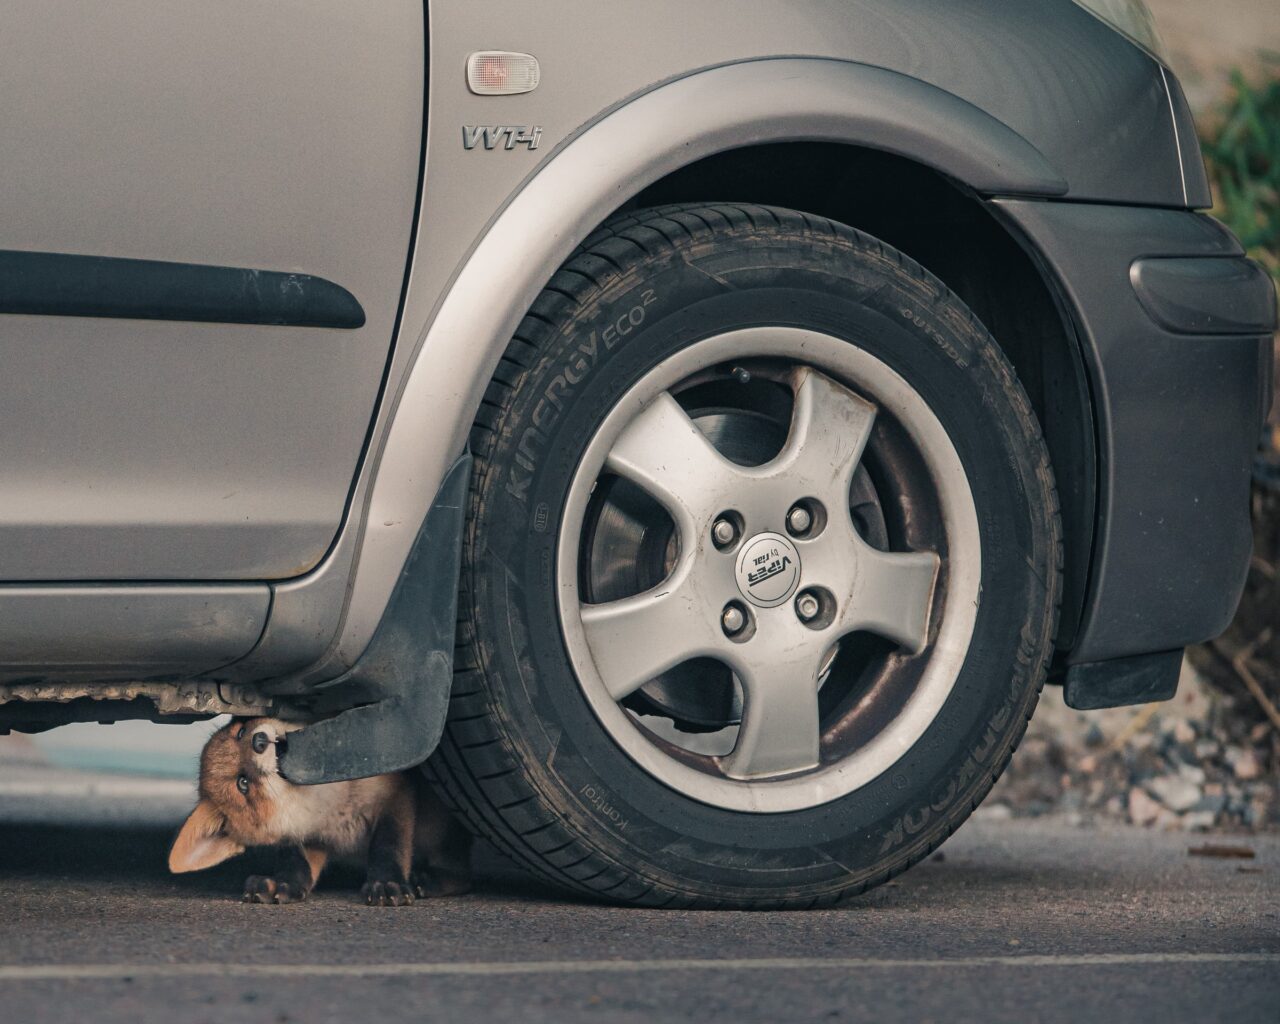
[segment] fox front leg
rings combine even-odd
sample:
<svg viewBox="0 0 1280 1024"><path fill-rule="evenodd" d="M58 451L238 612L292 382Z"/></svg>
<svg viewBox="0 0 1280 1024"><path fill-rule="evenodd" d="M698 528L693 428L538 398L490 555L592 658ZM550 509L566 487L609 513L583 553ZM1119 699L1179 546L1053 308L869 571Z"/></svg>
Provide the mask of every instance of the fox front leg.
<svg viewBox="0 0 1280 1024"><path fill-rule="evenodd" d="M278 847L276 868L271 876L254 875L245 880L243 902L262 904L283 904L305 900L317 881L328 855L322 850L305 848L297 844Z"/></svg>
<svg viewBox="0 0 1280 1024"><path fill-rule="evenodd" d="M413 833L413 806L407 792L402 792L384 811L376 823L370 836L368 852L367 879L361 894L369 906L401 906L411 904L415 899L409 880Z"/></svg>

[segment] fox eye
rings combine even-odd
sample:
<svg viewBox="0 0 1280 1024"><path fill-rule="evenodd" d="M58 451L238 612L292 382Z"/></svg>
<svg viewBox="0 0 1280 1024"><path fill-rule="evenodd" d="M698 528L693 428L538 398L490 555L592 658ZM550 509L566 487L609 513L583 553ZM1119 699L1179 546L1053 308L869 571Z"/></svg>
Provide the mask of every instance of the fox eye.
<svg viewBox="0 0 1280 1024"><path fill-rule="evenodd" d="M237 777L236 786L240 793L247 796L249 791L249 781L246 775L241 774Z"/></svg>

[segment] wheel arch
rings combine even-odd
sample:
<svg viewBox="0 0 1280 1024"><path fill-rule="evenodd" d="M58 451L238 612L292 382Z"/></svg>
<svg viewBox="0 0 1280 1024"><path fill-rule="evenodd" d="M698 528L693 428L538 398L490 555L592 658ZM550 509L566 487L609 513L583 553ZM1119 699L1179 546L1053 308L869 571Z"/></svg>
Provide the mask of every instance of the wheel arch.
<svg viewBox="0 0 1280 1024"><path fill-rule="evenodd" d="M573 249L612 214L718 155L818 145L851 155L869 153L919 169L971 204L981 195L1059 196L1069 185L1033 144L980 108L925 82L883 68L826 59L777 57L717 67L662 84L609 111L571 136L508 198L457 272L422 334L380 442L344 620L327 660L338 665L354 663L376 630L422 518L452 460L464 448L470 424L507 343L533 300ZM693 198L763 201L759 195L706 195Z"/></svg>

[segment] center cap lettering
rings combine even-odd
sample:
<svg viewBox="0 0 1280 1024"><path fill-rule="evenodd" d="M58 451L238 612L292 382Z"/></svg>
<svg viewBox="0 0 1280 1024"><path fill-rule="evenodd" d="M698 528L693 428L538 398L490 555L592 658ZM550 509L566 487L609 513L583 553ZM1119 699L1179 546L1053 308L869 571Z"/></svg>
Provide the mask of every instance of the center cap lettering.
<svg viewBox="0 0 1280 1024"><path fill-rule="evenodd" d="M791 541L780 535L772 533L760 533L744 544L738 559L736 569L737 583L742 596L758 607L774 607L786 601L798 586L801 573L799 553Z"/></svg>

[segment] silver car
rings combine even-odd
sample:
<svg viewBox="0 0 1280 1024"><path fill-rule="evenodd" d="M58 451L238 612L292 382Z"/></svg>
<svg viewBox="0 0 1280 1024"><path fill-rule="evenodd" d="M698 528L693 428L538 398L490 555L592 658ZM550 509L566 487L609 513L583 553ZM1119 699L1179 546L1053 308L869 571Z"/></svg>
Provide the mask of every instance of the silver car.
<svg viewBox="0 0 1280 1024"><path fill-rule="evenodd" d="M37 730L72 721L269 713L305 722L283 757L288 777L307 784L426 765L448 800L501 849L550 880L609 899L651 905L810 906L870 888L921 859L961 824L1006 765L1047 677L1080 709L1172 697L1184 647L1218 634L1231 618L1248 566L1248 467L1266 406L1275 301L1270 281L1216 221L1189 111L1138 0L763 0L589 4L550 0L311 0L300 3L16 0L0 16L0 729Z"/></svg>

